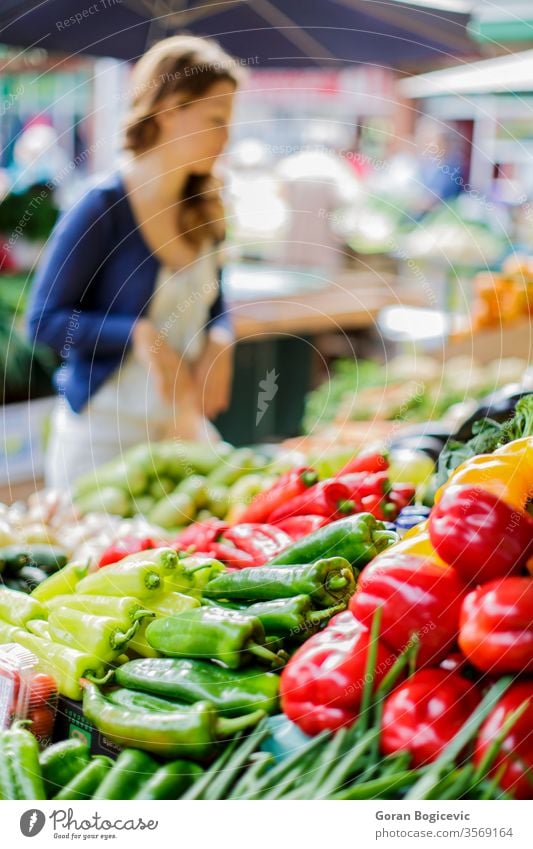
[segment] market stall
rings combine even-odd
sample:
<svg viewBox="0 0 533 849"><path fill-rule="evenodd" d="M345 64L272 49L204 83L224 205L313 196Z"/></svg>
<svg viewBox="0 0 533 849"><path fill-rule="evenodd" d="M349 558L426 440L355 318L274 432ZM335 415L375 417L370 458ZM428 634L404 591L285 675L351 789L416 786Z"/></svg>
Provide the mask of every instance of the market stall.
<svg viewBox="0 0 533 849"><path fill-rule="evenodd" d="M502 423L479 417L470 440L448 442L433 486L399 482L416 476L415 458L410 465L392 448L322 451L316 468L279 449L233 449L224 443L210 454L198 446L172 443L142 446L78 481L74 507L51 491L2 511L0 665L5 691L2 724L3 768L0 789L3 799L334 799L531 798L528 734L532 704L529 638L533 524L528 508L531 489L532 395L525 394L497 415Z"/></svg>
<svg viewBox="0 0 533 849"><path fill-rule="evenodd" d="M473 17L463 0L295 3L291 2L168 3L156 14L137 0L93 5L54 0L35 7L13 0L0 13L6 70L14 62L0 113L0 129L14 150L3 159L0 357L4 406L0 441L0 608L0 801L20 803L22 836L36 835L40 811L110 802L308 800L413 803L434 823L448 816L443 803L468 804L533 799L533 384L531 332L533 265L527 231L527 144L501 139L497 123L524 114L511 97L476 103L475 127L451 85L491 84L485 71L528 68L532 57L500 57L462 71L447 69L408 79L408 73L477 54L492 33L492 14ZM57 190L67 174L110 170L112 147L125 148L119 165L68 203ZM505 167L516 153L525 194L513 199ZM212 41L180 35L216 34L232 56ZM240 71L253 65L240 101ZM511 838L510 825L483 836ZM56 62L53 50L84 54ZM224 158L235 107L237 128ZM28 72L38 77L30 103ZM128 62L146 52L131 76Z"/></svg>

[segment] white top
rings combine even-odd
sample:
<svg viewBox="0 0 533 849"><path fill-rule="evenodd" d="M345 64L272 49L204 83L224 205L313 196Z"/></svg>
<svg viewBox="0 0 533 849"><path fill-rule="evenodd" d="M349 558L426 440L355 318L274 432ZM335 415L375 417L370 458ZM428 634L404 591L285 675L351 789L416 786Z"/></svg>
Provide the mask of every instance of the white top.
<svg viewBox="0 0 533 849"><path fill-rule="evenodd" d="M194 361L201 353L205 337L205 329L209 316L209 311L218 294L218 265L216 249L210 246L203 250L192 264L177 272L163 265L159 272L147 316L160 332L154 347L166 342L189 362ZM153 420L167 420L175 413L174 408L161 400L156 390L153 378L130 350L117 370L91 398L90 407L92 413L105 412L125 408L130 416L149 417Z"/></svg>

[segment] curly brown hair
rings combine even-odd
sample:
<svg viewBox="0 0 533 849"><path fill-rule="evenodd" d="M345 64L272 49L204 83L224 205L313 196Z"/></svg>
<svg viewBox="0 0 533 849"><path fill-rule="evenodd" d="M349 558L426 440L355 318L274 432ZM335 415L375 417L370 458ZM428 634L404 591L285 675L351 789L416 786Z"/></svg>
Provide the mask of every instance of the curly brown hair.
<svg viewBox="0 0 533 849"><path fill-rule="evenodd" d="M190 36L174 36L158 42L137 62L132 75L132 89L130 105L126 115L124 131L124 148L135 153L141 153L156 144L159 132L157 118L158 106L170 95L179 94L184 104L199 99L217 82L227 81L238 87L241 77L240 69L237 62L214 41ZM184 238L198 248L207 240L219 240L224 236L223 208L218 181L211 175L190 175L179 204L178 224Z"/></svg>

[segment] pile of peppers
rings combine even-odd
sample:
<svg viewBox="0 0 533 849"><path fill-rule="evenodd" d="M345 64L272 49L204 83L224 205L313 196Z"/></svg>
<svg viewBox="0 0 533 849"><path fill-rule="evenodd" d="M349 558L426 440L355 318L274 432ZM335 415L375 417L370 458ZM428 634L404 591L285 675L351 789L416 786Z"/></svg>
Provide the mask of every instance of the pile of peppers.
<svg viewBox="0 0 533 849"><path fill-rule="evenodd" d="M388 461L382 451L355 457L335 477L319 481L316 473L311 467L301 467L285 473L268 489L255 496L249 505L240 512L238 522L231 524L213 518L190 526L178 534L172 544L178 551L191 551L216 558L231 568L243 568L262 565L283 554L292 544L345 517L367 512L380 521L393 521L401 510L414 500L415 488L407 484L391 484L388 478ZM110 554L106 551L102 557L108 563Z"/></svg>
<svg viewBox="0 0 533 849"><path fill-rule="evenodd" d="M429 520L413 529L399 542L376 556L361 574L348 610L332 618L327 627L300 647L283 670L280 689L283 712L305 732L312 735L350 725L360 713L374 621L379 620L379 633L374 645L375 661L371 685L374 693L400 655L410 672L385 699L381 715L380 744L383 756L409 751L412 766L421 766L436 759L472 713L494 677L510 675L515 679L480 729L470 752L474 774L496 737L500 752L491 770L501 788L515 798L533 798L533 748L530 731L533 720L533 540L533 519L528 509L533 491L533 438L523 438L498 448L493 454L476 456L459 466L438 493Z"/></svg>

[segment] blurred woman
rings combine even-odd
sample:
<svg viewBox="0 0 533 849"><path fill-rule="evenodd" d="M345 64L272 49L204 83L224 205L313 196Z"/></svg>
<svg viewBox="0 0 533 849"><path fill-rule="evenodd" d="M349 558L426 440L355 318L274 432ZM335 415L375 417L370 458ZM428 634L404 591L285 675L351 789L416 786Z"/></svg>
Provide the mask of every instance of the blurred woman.
<svg viewBox="0 0 533 849"><path fill-rule="evenodd" d="M209 421L228 407L232 375L232 332L220 285L217 248L224 233L223 209L213 169L226 144L238 78L234 61L213 41L179 36L160 41L139 60L133 72L131 102L126 118L124 137L125 156L118 170L89 191L57 224L36 277L29 310L29 326L33 340L52 346L62 359L56 378L59 397L53 417L45 470L47 486L66 487L81 473L108 460L134 444L173 435L186 439L219 438Z"/></svg>

